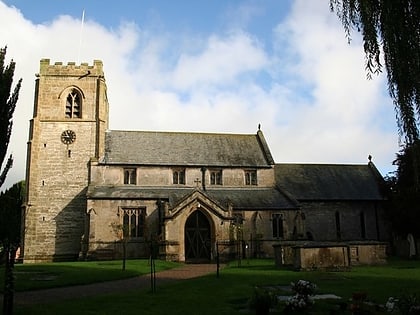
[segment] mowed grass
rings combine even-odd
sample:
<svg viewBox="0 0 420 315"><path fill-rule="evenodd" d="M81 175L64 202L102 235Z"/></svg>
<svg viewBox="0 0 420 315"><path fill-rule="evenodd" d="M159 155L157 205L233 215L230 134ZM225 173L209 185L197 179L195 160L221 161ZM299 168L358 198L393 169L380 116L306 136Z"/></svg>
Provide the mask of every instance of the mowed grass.
<svg viewBox="0 0 420 315"><path fill-rule="evenodd" d="M122 261L98 261L76 262L49 263L39 264L16 264L14 269L15 279L15 291L21 291L36 290L41 289L93 283L128 278L150 273L150 265L149 260L126 260L126 270L122 271ZM163 261L155 261L156 272L180 266L179 263ZM4 284L4 266L0 266L0 283ZM0 293L3 289L3 285L0 285Z"/></svg>
<svg viewBox="0 0 420 315"><path fill-rule="evenodd" d="M360 292L366 293L369 301L383 305L390 296L399 296L405 293L420 295L420 262L392 260L385 266L367 266L353 267L350 271L336 272L314 271L306 272L283 269L275 269L273 260L244 260L240 267L235 261L222 269L218 279L215 273L199 278L174 282L164 285L157 284L157 291L153 294L149 288L104 296L91 297L53 303L45 305L37 305L25 307L16 307L15 314L42 314L46 315L59 314L95 314L112 315L116 313L125 314L197 314L201 315L212 314L248 314L247 301L251 297L255 287L281 287L288 286L291 281L296 281L300 279L309 280L317 285L317 294L335 294L342 297L341 301L348 302L353 293ZM311 311L303 314L328 314L332 308L337 309L338 303L335 299L325 301L317 301ZM272 314L282 314L280 308ZM351 314L348 310L337 314ZM373 314L383 314L378 311ZM287 295L291 293L282 292Z"/></svg>

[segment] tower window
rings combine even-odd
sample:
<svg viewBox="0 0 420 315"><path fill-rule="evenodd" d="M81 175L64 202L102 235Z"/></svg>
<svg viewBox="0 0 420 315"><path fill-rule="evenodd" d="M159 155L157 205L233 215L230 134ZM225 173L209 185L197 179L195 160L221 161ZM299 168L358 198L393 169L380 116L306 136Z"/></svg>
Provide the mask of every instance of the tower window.
<svg viewBox="0 0 420 315"><path fill-rule="evenodd" d="M81 98L80 94L76 89L72 89L70 93L68 95L66 100L65 115L66 118L81 118Z"/></svg>

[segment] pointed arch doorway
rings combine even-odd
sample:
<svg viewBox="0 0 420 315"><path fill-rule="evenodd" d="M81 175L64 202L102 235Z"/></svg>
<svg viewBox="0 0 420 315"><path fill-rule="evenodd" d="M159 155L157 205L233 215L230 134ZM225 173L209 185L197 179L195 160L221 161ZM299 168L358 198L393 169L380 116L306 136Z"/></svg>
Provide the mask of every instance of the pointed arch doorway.
<svg viewBox="0 0 420 315"><path fill-rule="evenodd" d="M199 263L206 262L210 261L211 257L211 234L210 223L207 217L200 211L196 210L189 216L185 224L185 233L184 237L185 243L185 258L186 262Z"/></svg>

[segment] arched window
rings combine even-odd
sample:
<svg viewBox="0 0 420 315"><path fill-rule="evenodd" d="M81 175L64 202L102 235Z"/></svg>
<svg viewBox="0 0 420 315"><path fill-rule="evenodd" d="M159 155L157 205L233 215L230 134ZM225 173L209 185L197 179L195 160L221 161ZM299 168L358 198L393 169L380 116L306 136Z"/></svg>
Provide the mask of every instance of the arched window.
<svg viewBox="0 0 420 315"><path fill-rule="evenodd" d="M366 232L365 215L363 211L361 212L360 213L360 220L361 232L361 236L364 240L366 237Z"/></svg>
<svg viewBox="0 0 420 315"><path fill-rule="evenodd" d="M283 238L284 236L283 217L283 215L279 213L274 213L276 214L272 214L272 234L273 238Z"/></svg>
<svg viewBox="0 0 420 315"><path fill-rule="evenodd" d="M335 213L336 232L336 236L338 240L341 240L341 228L340 215L338 211L336 212Z"/></svg>
<svg viewBox="0 0 420 315"><path fill-rule="evenodd" d="M303 238L305 235L305 214L300 211L298 211L294 219L294 233L293 233L295 238Z"/></svg>
<svg viewBox="0 0 420 315"><path fill-rule="evenodd" d="M66 99L65 113L65 117L68 118L81 118L81 99L82 99L80 94L76 89L72 89L68 95Z"/></svg>

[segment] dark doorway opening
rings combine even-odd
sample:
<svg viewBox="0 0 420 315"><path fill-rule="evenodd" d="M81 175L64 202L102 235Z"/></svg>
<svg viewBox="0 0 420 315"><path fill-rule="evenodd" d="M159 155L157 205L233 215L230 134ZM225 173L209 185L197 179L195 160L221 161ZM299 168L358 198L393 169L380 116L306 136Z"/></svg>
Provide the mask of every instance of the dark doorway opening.
<svg viewBox="0 0 420 315"><path fill-rule="evenodd" d="M187 220L185 226L185 258L186 262L195 263L202 263L209 262L211 258L211 236L210 225L209 221L205 215L200 211L194 211Z"/></svg>

